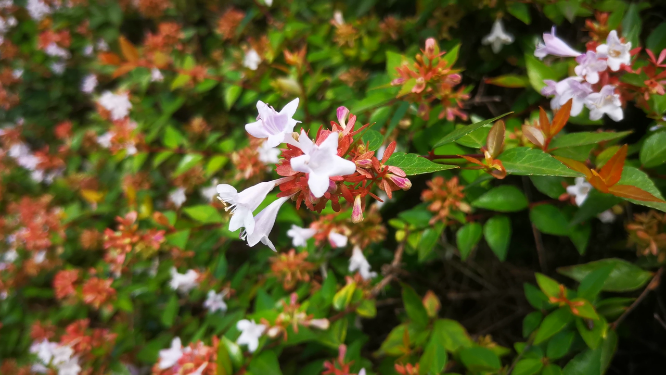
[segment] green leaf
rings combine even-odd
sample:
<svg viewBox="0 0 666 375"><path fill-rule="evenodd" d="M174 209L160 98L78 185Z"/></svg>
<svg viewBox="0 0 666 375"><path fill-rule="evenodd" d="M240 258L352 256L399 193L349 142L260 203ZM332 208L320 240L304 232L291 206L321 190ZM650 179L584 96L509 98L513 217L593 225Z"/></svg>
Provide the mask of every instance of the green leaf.
<svg viewBox="0 0 666 375"><path fill-rule="evenodd" d="M485 145L487 141L487 137L490 131L491 127L490 125L486 125L457 140L456 143L463 146L473 148L481 148Z"/></svg>
<svg viewBox="0 0 666 375"><path fill-rule="evenodd" d="M545 294L549 297L556 297L560 295L560 284L553 279L540 273L535 273L536 281L540 288L543 292Z"/></svg>
<svg viewBox="0 0 666 375"><path fill-rule="evenodd" d="M153 168L156 168L167 159L171 156L175 154L174 153L170 151L162 151L157 154L153 160Z"/></svg>
<svg viewBox="0 0 666 375"><path fill-rule="evenodd" d="M172 81L171 86L171 91L176 90L176 89L186 85L187 84L191 81L191 76L186 74L181 73L176 76L176 78Z"/></svg>
<svg viewBox="0 0 666 375"><path fill-rule="evenodd" d="M396 77L397 73L396 68L401 66L405 57L398 53L391 51L386 51L386 70L387 74L391 77Z"/></svg>
<svg viewBox="0 0 666 375"><path fill-rule="evenodd" d="M559 77L557 73L551 67L546 65L541 61L531 54L525 54L525 62L530 83L535 91L540 92L546 85L543 80L553 80L557 81Z"/></svg>
<svg viewBox="0 0 666 375"><path fill-rule="evenodd" d="M263 351L257 356L252 358L249 364L249 370L252 374L271 375L282 375L278 358L275 352L268 350L270 351Z"/></svg>
<svg viewBox="0 0 666 375"><path fill-rule="evenodd" d="M535 226L542 232L548 234L562 236L569 236L571 229L567 217L555 206L548 204L534 206L530 211L530 219Z"/></svg>
<svg viewBox="0 0 666 375"><path fill-rule="evenodd" d="M234 85L229 85L224 88L224 99L225 107L227 110L231 109L234 104L240 96L242 92L242 87Z"/></svg>
<svg viewBox="0 0 666 375"><path fill-rule="evenodd" d="M578 297L583 298L590 301L594 301L597 296L601 291L605 283L610 276L614 268L614 267L611 263L600 268L593 270L582 279L578 288L577 293Z"/></svg>
<svg viewBox="0 0 666 375"><path fill-rule="evenodd" d="M573 147L596 144L604 141L608 141L622 138L632 133L632 131L618 132L580 132L565 134L556 138L550 143L549 150L553 149Z"/></svg>
<svg viewBox="0 0 666 375"><path fill-rule="evenodd" d="M659 53L666 48L666 22L662 22L651 32L646 41L646 47L655 53L655 57L658 57Z"/></svg>
<svg viewBox="0 0 666 375"><path fill-rule="evenodd" d="M224 166L228 161L228 157L223 155L219 155L212 157L208 162L205 169L206 169L206 175L211 176Z"/></svg>
<svg viewBox="0 0 666 375"><path fill-rule="evenodd" d="M546 308L549 304L547 296L543 292L533 285L528 283L524 283L524 290L526 298L530 304L535 308L541 310Z"/></svg>
<svg viewBox="0 0 666 375"><path fill-rule="evenodd" d="M440 319L435 322L433 329L433 335L437 336L439 341L442 342L447 351L453 353L457 352L461 348L471 347L473 343L464 327L457 321L446 319Z"/></svg>
<svg viewBox="0 0 666 375"><path fill-rule="evenodd" d="M512 113L513 112L509 112L491 119L486 120L482 121L469 125L457 128L446 136L438 141L432 148L434 149L443 145L451 143L468 134L480 128Z"/></svg>
<svg viewBox="0 0 666 375"><path fill-rule="evenodd" d="M190 232L189 228L185 230L177 231L178 232L171 233L165 236L166 242L181 249L186 249L186 245L189 237Z"/></svg>
<svg viewBox="0 0 666 375"><path fill-rule="evenodd" d="M407 314L412 321L419 326L424 327L429 323L429 319L421 298L414 290L413 288L406 284L402 284L402 297L403 301Z"/></svg>
<svg viewBox="0 0 666 375"><path fill-rule="evenodd" d="M166 147L173 149L177 149L178 147L185 139L181 133L171 126L167 126L164 133L163 138L163 142Z"/></svg>
<svg viewBox="0 0 666 375"><path fill-rule="evenodd" d="M390 89L376 89L378 90L370 91L364 99L350 106L352 113L359 113L371 109L382 106L393 100L396 96L396 90Z"/></svg>
<svg viewBox="0 0 666 375"><path fill-rule="evenodd" d="M181 160L176 169L173 176L177 176L187 171L199 163L204 157L200 154L186 154Z"/></svg>
<svg viewBox="0 0 666 375"><path fill-rule="evenodd" d="M608 325L605 320L601 319L588 319L576 318L576 326L579 333L582 338L590 349L597 349L608 329Z"/></svg>
<svg viewBox="0 0 666 375"><path fill-rule="evenodd" d="M571 231L568 237L571 239L579 253L583 256L585 254L591 233L592 229L590 223L587 223L578 225L571 227Z"/></svg>
<svg viewBox="0 0 666 375"><path fill-rule="evenodd" d="M579 265L557 268L558 273L574 279L580 282L591 273L596 270L609 266L612 267L612 271L604 283L602 289L603 291L624 292L632 291L642 287L652 278L652 273L648 272L633 264L621 259L614 258L610 258Z"/></svg>
<svg viewBox="0 0 666 375"><path fill-rule="evenodd" d="M566 190L562 184L565 181L564 178L556 176L530 176L530 179L536 188L542 193L554 199L558 199L562 194L566 193Z"/></svg>
<svg viewBox="0 0 666 375"><path fill-rule="evenodd" d="M359 305L356 309L356 313L360 316L366 318L373 318L376 316L377 312L375 300L363 299Z"/></svg>
<svg viewBox="0 0 666 375"><path fill-rule="evenodd" d="M576 314L578 317L595 320L600 319L594 308L590 302L584 299L580 298L576 298L571 301L581 305L576 307Z"/></svg>
<svg viewBox="0 0 666 375"><path fill-rule="evenodd" d="M497 372L501 367L501 363L499 357L490 349L482 347L463 348L460 352L459 355L462 362L466 368L473 372Z"/></svg>
<svg viewBox="0 0 666 375"><path fill-rule="evenodd" d="M537 345L552 337L566 327L574 318L569 308L565 306L558 309L548 315L541 324L535 336L534 344Z"/></svg>
<svg viewBox="0 0 666 375"><path fill-rule="evenodd" d="M543 314L539 311L534 311L525 316L523 321L523 325L522 330L523 337L529 336L532 332L538 328L543 318Z"/></svg>
<svg viewBox="0 0 666 375"><path fill-rule="evenodd" d="M502 212L513 212L520 211L528 207L528 203L527 199L521 190L512 185L501 185L487 192L472 202L472 206L485 209Z"/></svg>
<svg viewBox="0 0 666 375"><path fill-rule="evenodd" d="M204 224L219 223L225 222L223 218L218 211L214 207L207 205L199 205L195 206L184 208L184 212L193 219L200 222Z"/></svg>
<svg viewBox="0 0 666 375"><path fill-rule="evenodd" d="M449 67L453 66L456 62L458 58L460 48L461 44L457 44L442 57L442 61L443 60L447 62L447 67Z"/></svg>
<svg viewBox="0 0 666 375"><path fill-rule="evenodd" d="M336 310L340 311L346 308L350 303L356 289L356 283L351 283L346 285L341 289L337 292L333 298L333 306Z"/></svg>
<svg viewBox="0 0 666 375"><path fill-rule="evenodd" d="M562 371L561 367L555 364L547 364L549 365L545 366L541 374L542 375L562 375Z"/></svg>
<svg viewBox="0 0 666 375"><path fill-rule="evenodd" d="M567 363L567 364L563 370L563 375L580 375L601 374L601 350L591 350L589 349L579 354Z"/></svg>
<svg viewBox="0 0 666 375"><path fill-rule="evenodd" d="M446 349L441 341L437 337L436 335L432 335L428 343L425 348L424 352L419 361L419 375L434 375L439 374L443 371L447 361L447 354Z"/></svg>
<svg viewBox="0 0 666 375"><path fill-rule="evenodd" d="M666 162L666 132L662 131L650 136L646 139L640 151L640 160L643 167L650 168L658 166Z"/></svg>
<svg viewBox="0 0 666 375"><path fill-rule="evenodd" d="M605 194L593 188L589 193L586 200L584 202L575 213L571 221L570 225L576 225L596 216L604 211L605 211L622 202L622 199L610 194Z"/></svg>
<svg viewBox="0 0 666 375"><path fill-rule="evenodd" d="M161 320L164 326L170 327L174 324L179 308L179 304L178 297L176 294L172 294L167 304L162 312Z"/></svg>
<svg viewBox="0 0 666 375"><path fill-rule="evenodd" d="M521 88L526 87L530 84L529 80L527 76L522 76L510 74L499 76L498 77L490 78L485 80L486 83L503 87L512 88ZM513 4L518 4L517 2Z"/></svg>
<svg viewBox="0 0 666 375"><path fill-rule="evenodd" d="M484 237L491 249L502 262L506 259L507 251L510 243L512 231L511 225L511 221L509 217L500 215L501 216L494 216L485 223L483 230Z"/></svg>
<svg viewBox="0 0 666 375"><path fill-rule="evenodd" d="M477 244L481 238L483 232L482 227L479 223L470 223L465 225L458 230L456 234L456 241L458 248L460 252L461 259L464 260L468 257L472 250Z"/></svg>
<svg viewBox="0 0 666 375"><path fill-rule="evenodd" d="M233 375L233 367L229 353L228 348L223 344L218 345L217 358L217 375Z"/></svg>
<svg viewBox="0 0 666 375"><path fill-rule="evenodd" d="M459 167L452 165L447 165L435 163L427 159L416 154L396 152L387 160L386 165L399 167L408 175L415 175L435 172L438 171L456 168Z"/></svg>
<svg viewBox="0 0 666 375"><path fill-rule="evenodd" d="M433 251L440 237L445 226L441 223L437 223L433 226L425 229L422 234L421 238L418 245L418 261L421 262L425 261Z"/></svg>
<svg viewBox="0 0 666 375"><path fill-rule="evenodd" d="M503 164L508 174L519 175L557 176L568 177L579 177L583 175L570 169L553 157L539 149L534 149L526 147L519 147L504 151L498 158Z"/></svg>
<svg viewBox="0 0 666 375"><path fill-rule="evenodd" d="M522 3L514 2L509 5L507 11L512 15L524 23L528 25L531 23L531 19L528 5Z"/></svg>
<svg viewBox="0 0 666 375"><path fill-rule="evenodd" d="M639 39L642 27L642 22L641 18L639 14L640 8L638 4L632 2L629 7L623 19L622 24L622 35L627 41L631 42L633 46L640 46Z"/></svg>
<svg viewBox="0 0 666 375"><path fill-rule="evenodd" d="M533 375L539 372L543 367L543 362L539 359L525 358L527 359L522 359L516 363L516 365L512 373L514 375Z"/></svg>
<svg viewBox="0 0 666 375"><path fill-rule="evenodd" d="M575 336L575 332L570 330L560 332L554 336L548 343L546 352L546 356L552 360L559 359L565 356L568 352L573 342Z"/></svg>
<svg viewBox="0 0 666 375"><path fill-rule="evenodd" d="M362 138L363 142L369 143L367 151L374 151L378 149L382 145L384 137L381 133L375 130L369 129L364 133Z"/></svg>

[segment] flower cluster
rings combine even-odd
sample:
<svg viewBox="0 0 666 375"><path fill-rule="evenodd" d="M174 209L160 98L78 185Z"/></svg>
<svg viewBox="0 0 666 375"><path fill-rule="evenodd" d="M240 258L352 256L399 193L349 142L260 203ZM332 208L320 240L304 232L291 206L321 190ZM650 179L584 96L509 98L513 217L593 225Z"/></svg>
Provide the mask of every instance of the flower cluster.
<svg viewBox="0 0 666 375"><path fill-rule="evenodd" d="M656 256L660 262L666 261L666 215L651 210L648 212L634 215L634 220L626 226L629 233L629 245L635 245L639 254Z"/></svg>
<svg viewBox="0 0 666 375"><path fill-rule="evenodd" d="M123 217L115 217L118 224L117 231L107 228L104 233L104 247L107 251L105 255L105 259L110 266L113 273L118 276L122 273L124 268L127 267L126 260L129 253L133 251L141 256L145 257L149 256L158 250L164 240L165 231L156 229L140 230L136 222L138 216L138 212L131 212Z"/></svg>
<svg viewBox="0 0 666 375"><path fill-rule="evenodd" d="M213 344L209 346L200 341L191 344L183 348L180 337L173 338L170 348L159 351L159 361L153 366L151 375L178 375L182 374L197 375L213 375L218 374L217 369L217 357L219 341L215 336L212 343Z"/></svg>
<svg viewBox="0 0 666 375"><path fill-rule="evenodd" d="M424 202L429 202L428 208L434 215L430 220L430 224L441 222L446 223L450 217L451 214L457 211L464 213L470 213L471 207L463 201L465 197L463 192L464 186L459 185L458 177L454 177L447 181L443 177L439 176L427 182L428 189L423 190L421 197Z"/></svg>

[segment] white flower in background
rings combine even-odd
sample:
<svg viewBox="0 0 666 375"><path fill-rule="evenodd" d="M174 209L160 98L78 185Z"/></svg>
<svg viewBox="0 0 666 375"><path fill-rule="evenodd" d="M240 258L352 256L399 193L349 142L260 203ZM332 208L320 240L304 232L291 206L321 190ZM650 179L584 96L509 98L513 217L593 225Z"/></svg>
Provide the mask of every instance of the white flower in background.
<svg viewBox="0 0 666 375"><path fill-rule="evenodd" d="M217 195L217 191L218 179L214 178L211 185L207 187L204 187L200 189L200 193L209 203L213 201Z"/></svg>
<svg viewBox="0 0 666 375"><path fill-rule="evenodd" d="M598 54L592 51L587 51L586 54L578 56L576 60L579 65L575 67L575 74L582 78L584 77L587 82L594 84L599 81L599 72L605 71L607 67L607 62L599 58Z"/></svg>
<svg viewBox="0 0 666 375"><path fill-rule="evenodd" d="M558 84L558 89L560 89L559 97L558 108L565 104L568 100L572 99L572 105L570 115L575 116L579 115L586 104L588 96L593 92L591 85L587 82L581 82L576 78L569 78L564 80L562 85Z"/></svg>
<svg viewBox="0 0 666 375"><path fill-rule="evenodd" d="M367 260L364 256L362 251L359 246L354 246L351 258L350 257L348 271L353 272L358 271L363 279L366 280L373 278L377 276L377 272L371 272L371 267Z"/></svg>
<svg viewBox="0 0 666 375"><path fill-rule="evenodd" d="M557 86L558 82L551 80L543 80L546 85L541 91L541 94L545 96L554 96L551 100L551 109L554 110L558 109L560 105L559 106L560 98L560 94L558 94Z"/></svg>
<svg viewBox="0 0 666 375"><path fill-rule="evenodd" d="M13 69L12 75L14 79L21 79L24 72L24 69L19 68L14 70Z"/></svg>
<svg viewBox="0 0 666 375"><path fill-rule="evenodd" d="M273 3L273 0L264 0L264 3L269 7L271 7Z"/></svg>
<svg viewBox="0 0 666 375"><path fill-rule="evenodd" d="M198 286L199 273L192 269L188 270L185 274L180 274L175 267L171 269L171 279L169 284L172 289L177 290L181 292L186 293L190 291Z"/></svg>
<svg viewBox="0 0 666 375"><path fill-rule="evenodd" d="M270 164L274 164L278 163L281 150L277 148L268 146L267 142L263 142L261 146L258 149L258 157L261 162L267 165Z"/></svg>
<svg viewBox="0 0 666 375"><path fill-rule="evenodd" d="M114 135L114 134L110 132L107 132L97 137L97 143L101 146L105 148L110 148L111 146L111 141Z"/></svg>
<svg viewBox="0 0 666 375"><path fill-rule="evenodd" d="M590 110L590 120L598 120L602 118L605 113L614 121L621 121L623 118L623 111L621 107L621 103L620 96L615 93L615 86L611 85L605 85L600 91L599 93L593 93L587 96L586 105Z"/></svg>
<svg viewBox="0 0 666 375"><path fill-rule="evenodd" d="M78 362L78 358L74 357L63 363L57 366L58 371L58 375L78 375L82 369Z"/></svg>
<svg viewBox="0 0 666 375"><path fill-rule="evenodd" d="M9 263L13 263L17 258L18 260L18 254L16 250L14 249L8 249L1 257L3 262Z"/></svg>
<svg viewBox="0 0 666 375"><path fill-rule="evenodd" d="M41 362L48 365L53 357L53 352L59 344L53 342L49 342L46 338L40 342L35 342L31 345L30 349L30 353L36 354L38 358Z"/></svg>
<svg viewBox="0 0 666 375"><path fill-rule="evenodd" d="M94 50L94 49L93 45L86 45L88 46L84 47L83 54L86 56L91 56L93 54Z"/></svg>
<svg viewBox="0 0 666 375"><path fill-rule="evenodd" d="M560 57L576 57L582 54L569 46L563 41L555 36L555 28L553 25L551 33L544 33L543 36L544 43L538 43L535 51L534 55L540 59L542 59L548 55L552 55Z"/></svg>
<svg viewBox="0 0 666 375"><path fill-rule="evenodd" d="M387 195L384 191L380 191L377 195L381 200L382 201L377 201L374 203L377 208L380 209L384 206L389 199Z"/></svg>
<svg viewBox="0 0 666 375"><path fill-rule="evenodd" d="M258 347L259 343L259 339L263 334L267 327L261 324L257 324L253 321L247 320L240 320L236 326L239 331L241 331L241 335L237 339L236 343L240 345L247 345L249 352L253 353Z"/></svg>
<svg viewBox="0 0 666 375"><path fill-rule="evenodd" d="M154 67L151 71L151 82L162 82L164 78L162 74L159 69L155 68Z"/></svg>
<svg viewBox="0 0 666 375"><path fill-rule="evenodd" d="M295 247L303 247L307 246L307 240L311 238L316 234L316 230L311 228L303 228L292 224L291 228L287 232L287 236L292 238L292 245Z"/></svg>
<svg viewBox="0 0 666 375"><path fill-rule="evenodd" d="M204 303L204 308L208 309L209 313L213 313L217 311L226 312L228 307L224 301L224 296L227 294L223 291L216 294L214 290L210 290L207 295L207 299Z"/></svg>
<svg viewBox="0 0 666 375"><path fill-rule="evenodd" d="M613 211L609 209L597 215L597 217L601 222L606 224L615 222L616 216L613 212Z"/></svg>
<svg viewBox="0 0 666 375"><path fill-rule="evenodd" d="M53 357L52 361L54 365L58 365L66 362L70 360L70 359L74 353L73 349L71 347L64 345L57 345L52 351Z"/></svg>
<svg viewBox="0 0 666 375"><path fill-rule="evenodd" d="M330 245L335 248L339 248L344 247L347 245L348 241L348 237L344 235L340 234L333 230L332 229L329 233L328 238Z"/></svg>
<svg viewBox="0 0 666 375"><path fill-rule="evenodd" d="M254 230L251 234L245 230L241 232L241 238L247 241L248 245L252 247L261 242L269 247L271 250L276 251L275 247L268 237L274 225L280 208L290 197L282 197L284 198L279 198L261 211L256 217Z"/></svg>
<svg viewBox="0 0 666 375"><path fill-rule="evenodd" d="M49 14L51 13L51 8L42 0L28 0L26 4L26 9L33 20L39 21Z"/></svg>
<svg viewBox="0 0 666 375"><path fill-rule="evenodd" d="M98 83L97 77L93 74L88 74L84 79L81 85L81 91L88 94L92 93L95 89Z"/></svg>
<svg viewBox="0 0 666 375"><path fill-rule="evenodd" d="M127 93L115 94L109 91L105 91L97 100L98 104L110 112L110 118L114 121L121 120L127 116L132 106Z"/></svg>
<svg viewBox="0 0 666 375"><path fill-rule="evenodd" d="M232 216L229 225L229 231L233 232L244 226L246 234L252 234L255 229L255 220L253 213L263 201L267 195L276 186L273 180L268 182L263 182L246 189L239 193L233 186L226 184L217 185L217 191L220 200L229 205L226 209L227 211L231 210Z"/></svg>
<svg viewBox="0 0 666 375"><path fill-rule="evenodd" d="M299 99L296 98L283 107L279 113L273 108L261 101L257 102L258 117L256 122L246 124L245 128L248 133L254 137L262 139L267 138L264 144L267 147L275 147L284 142L286 137L290 137L296 124L301 121L294 120L293 117L298 107Z"/></svg>
<svg viewBox="0 0 666 375"><path fill-rule="evenodd" d="M308 173L308 186L312 194L317 198L322 197L330 187L329 177L349 175L356 171L356 166L354 162L345 159L337 155L338 141L338 132L331 132L326 139L319 145L316 144L309 139L306 133L302 130L298 142L298 146L304 154L291 159L291 166L294 171Z"/></svg>
<svg viewBox="0 0 666 375"><path fill-rule="evenodd" d="M333 15L333 19L336 24L338 25L342 25L345 23L343 15L341 11L339 10L335 10Z"/></svg>
<svg viewBox="0 0 666 375"><path fill-rule="evenodd" d="M66 64L63 62L53 62L50 64L50 68L51 70L54 74L59 75L63 74L66 68Z"/></svg>
<svg viewBox="0 0 666 375"><path fill-rule="evenodd" d="M33 255L33 261L37 264L41 264L46 258L46 252L45 250L41 250Z"/></svg>
<svg viewBox="0 0 666 375"><path fill-rule="evenodd" d="M575 201L578 206L582 205L586 199L589 193L592 189L592 185L587 182L584 177L575 177L575 185L571 185L566 188L567 193L571 196L575 196Z"/></svg>
<svg viewBox="0 0 666 375"><path fill-rule="evenodd" d="M514 38L512 35L505 32L501 18L497 18L494 23L490 34L483 38L482 43L486 45L490 44L492 49L495 54L499 53L503 47L503 45L508 45L514 42Z"/></svg>
<svg viewBox="0 0 666 375"><path fill-rule="evenodd" d="M97 50L102 51L107 51L109 50L109 46L105 40L100 38L97 42L96 45Z"/></svg>
<svg viewBox="0 0 666 375"><path fill-rule="evenodd" d="M158 366L160 370L164 370L173 367L183 355L183 350L181 340L178 336L172 340L170 349L164 349L159 351L159 361Z"/></svg>
<svg viewBox="0 0 666 375"><path fill-rule="evenodd" d="M358 374L359 375L366 375L366 371L364 367L363 369L360 370Z"/></svg>
<svg viewBox="0 0 666 375"><path fill-rule="evenodd" d="M169 194L169 201L173 203L179 209L182 205L187 199L187 198L185 193L186 189L182 187L181 187L174 190Z"/></svg>
<svg viewBox="0 0 666 375"><path fill-rule="evenodd" d="M260 56L255 49L249 49L245 54L243 61L243 66L250 69L251 70L257 70L259 65L260 64L262 60Z"/></svg>
<svg viewBox="0 0 666 375"><path fill-rule="evenodd" d="M55 43L51 42L44 50L44 52L48 55L54 57L59 57L64 59L68 59L71 55L70 54L66 49L62 48Z"/></svg>
<svg viewBox="0 0 666 375"><path fill-rule="evenodd" d="M607 38L606 44L599 45L596 50L600 57L606 57L608 66L613 71L618 71L622 64L630 65L631 61L631 57L630 53L631 47L631 42L625 43L621 43L616 30L612 30L609 34Z"/></svg>

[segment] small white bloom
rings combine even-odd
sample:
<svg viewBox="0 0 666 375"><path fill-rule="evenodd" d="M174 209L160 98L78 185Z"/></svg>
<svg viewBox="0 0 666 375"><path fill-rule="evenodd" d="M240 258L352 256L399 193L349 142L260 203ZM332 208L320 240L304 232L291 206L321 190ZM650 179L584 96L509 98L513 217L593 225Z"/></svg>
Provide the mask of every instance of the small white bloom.
<svg viewBox="0 0 666 375"><path fill-rule="evenodd" d="M263 182L246 189L239 193L233 186L226 184L217 185L217 192L219 195L219 199L229 205L226 209L227 211L231 210L232 216L229 225L229 231L235 231L244 226L246 234L252 234L255 228L255 220L253 213L263 201L267 195L275 186L275 181L269 182Z"/></svg>
<svg viewBox="0 0 666 375"><path fill-rule="evenodd" d="M74 357L63 363L57 366L58 371L58 375L78 375L82 369L78 362L78 358Z"/></svg>
<svg viewBox="0 0 666 375"><path fill-rule="evenodd" d="M572 77L562 81L561 83L558 83L558 108L565 104L568 100L572 99L572 105L570 115L575 116L579 115L582 111L589 95L594 92L589 82L580 82L577 77Z"/></svg>
<svg viewBox="0 0 666 375"><path fill-rule="evenodd" d="M329 231L328 239L331 246L331 247L335 248L339 248L344 247L347 245L348 241L348 237L344 235L340 234L333 230Z"/></svg>
<svg viewBox="0 0 666 375"><path fill-rule="evenodd" d="M66 64L63 62L53 62L50 64L50 68L51 70L54 74L59 75L63 74L66 68Z"/></svg>
<svg viewBox="0 0 666 375"><path fill-rule="evenodd" d="M170 287L174 290L178 290L180 292L186 293L190 291L198 286L199 273L192 269L188 270L185 274L180 274L175 267L171 269L171 279L169 283Z"/></svg>
<svg viewBox="0 0 666 375"><path fill-rule="evenodd" d="M101 146L105 148L110 148L111 146L111 141L114 135L114 134L110 132L107 132L102 135L97 137L97 143Z"/></svg>
<svg viewBox="0 0 666 375"><path fill-rule="evenodd" d="M490 34L483 38L482 43L486 45L490 44L492 49L495 54L499 53L503 47L503 45L508 45L514 42L514 38L512 35L505 32L501 18L497 18L494 23Z"/></svg>
<svg viewBox="0 0 666 375"><path fill-rule="evenodd" d="M288 237L292 238L292 245L295 247L303 247L307 246L307 240L314 236L316 234L316 230L311 228L303 228L292 224L291 228L287 232Z"/></svg>
<svg viewBox="0 0 666 375"><path fill-rule="evenodd" d="M260 56L255 49L249 49L245 54L243 61L243 66L250 69L251 70L257 70L259 65L260 64L262 60Z"/></svg>
<svg viewBox="0 0 666 375"><path fill-rule="evenodd" d="M94 51L94 47L91 45L86 45L88 46L84 47L83 54L86 56L90 56L92 55Z"/></svg>
<svg viewBox="0 0 666 375"><path fill-rule="evenodd" d="M269 7L271 7L273 3L273 0L264 0L265 4Z"/></svg>
<svg viewBox="0 0 666 375"><path fill-rule="evenodd" d="M16 250L14 249L9 249L8 251L4 253L2 257L3 261L7 262L12 263L17 259L18 259L18 254Z"/></svg>
<svg viewBox="0 0 666 375"><path fill-rule="evenodd" d="M127 93L115 94L109 91L105 91L99 98L97 102L104 108L110 112L110 118L114 121L121 120L127 116L132 106Z"/></svg>
<svg viewBox="0 0 666 375"><path fill-rule="evenodd" d="M55 43L51 42L44 50L47 55L54 57L59 57L65 59L69 59L70 55L69 51L68 51L63 48L62 48Z"/></svg>
<svg viewBox="0 0 666 375"><path fill-rule="evenodd" d="M107 51L109 50L109 46L105 40L100 38L97 42L96 47L99 51Z"/></svg>
<svg viewBox="0 0 666 375"><path fill-rule="evenodd" d="M237 329L241 331L241 335L237 339L236 343L240 345L247 345L249 351L252 353L258 348L259 343L259 339L263 334L267 327L262 324L257 324L253 321L247 320L241 320L236 325Z"/></svg>
<svg viewBox="0 0 666 375"><path fill-rule="evenodd" d="M366 371L364 367L363 369L360 370L358 374L359 375L366 375Z"/></svg>
<svg viewBox="0 0 666 375"><path fill-rule="evenodd" d="M69 361L74 353L74 350L70 346L64 345L57 345L52 351L53 356L52 363L57 366L64 363Z"/></svg>
<svg viewBox="0 0 666 375"><path fill-rule="evenodd" d="M200 189L200 194L209 202L213 202L213 201L217 195L217 179L213 179L212 181L212 185L207 187L204 187Z"/></svg>
<svg viewBox="0 0 666 375"><path fill-rule="evenodd" d="M270 164L274 164L278 163L281 150L277 148L269 146L267 142L263 142L257 151L258 151L258 157L261 162L267 165Z"/></svg>
<svg viewBox="0 0 666 375"><path fill-rule="evenodd" d="M553 26L550 33L544 33L543 36L544 43L539 42L534 53L535 56L541 59L548 55L552 55L562 57L576 57L582 54L575 50L570 47L563 41L555 36L555 27Z"/></svg>
<svg viewBox="0 0 666 375"><path fill-rule="evenodd" d="M33 261L37 264L41 264L46 258L46 251L44 250L42 250L34 254L33 259Z"/></svg>
<svg viewBox="0 0 666 375"><path fill-rule="evenodd" d="M598 54L592 51L587 51L586 54L578 56L576 60L579 65L575 67L575 72L580 78L584 77L587 82L594 84L599 81L599 72L605 71L607 67L607 62L599 58Z"/></svg>
<svg viewBox="0 0 666 375"><path fill-rule="evenodd" d="M181 340L178 336L172 340L171 346L169 349L159 350L159 362L158 366L160 370L164 370L170 368L176 364L180 359L183 355Z"/></svg>
<svg viewBox="0 0 666 375"><path fill-rule="evenodd" d="M213 313L217 311L226 312L228 307L224 301L224 296L227 294L223 291L218 294L214 290L210 290L207 295L207 299L204 303L204 308L208 309L209 313Z"/></svg>
<svg viewBox="0 0 666 375"><path fill-rule="evenodd" d="M31 345L30 349L30 353L36 354L39 360L44 364L49 364L53 357L53 353L56 348L58 344L53 342L49 342L46 338L40 342L35 342Z"/></svg>
<svg viewBox="0 0 666 375"><path fill-rule="evenodd" d="M299 121L292 119L298 107L299 99L296 98L283 107L279 113L262 101L257 101L257 106L258 114L257 121L245 125L246 131L255 138L268 138L264 143L267 147L275 147L284 142L287 137L291 138L291 134L295 126Z"/></svg>
<svg viewBox="0 0 666 375"><path fill-rule="evenodd" d="M354 246L352 255L349 261L349 266L348 268L349 272L353 272L358 271L363 279L366 280L373 278L377 276L377 272L371 272L371 267L369 263L363 254L362 250L358 246Z"/></svg>
<svg viewBox="0 0 666 375"><path fill-rule="evenodd" d="M575 197L575 201L578 206L581 206L586 199L588 195L592 188L592 185L587 182L584 177L575 177L575 185L571 185L566 188L568 194Z"/></svg>
<svg viewBox="0 0 666 375"><path fill-rule="evenodd" d="M616 216L613 212L613 211L609 209L597 215L597 217L602 223L606 223L606 224L615 222Z"/></svg>
<svg viewBox="0 0 666 375"><path fill-rule="evenodd" d="M173 203L179 209L182 205L187 199L185 192L185 188L181 187L176 189L169 194L169 201Z"/></svg>
<svg viewBox="0 0 666 375"><path fill-rule="evenodd" d="M154 67L151 71L151 82L162 82L164 78L162 74L159 69L155 68Z"/></svg>
<svg viewBox="0 0 666 375"><path fill-rule="evenodd" d="M343 25L345 23L343 15L341 11L339 10L335 10L334 12L333 19L335 23L339 25Z"/></svg>
<svg viewBox="0 0 666 375"><path fill-rule="evenodd" d="M605 85L599 93L595 93L589 94L585 104L590 110L590 120L598 120L602 118L605 113L614 121L621 121L623 118L623 109L622 111L620 96L615 93L615 86L611 85Z"/></svg>
<svg viewBox="0 0 666 375"><path fill-rule="evenodd" d="M22 76L24 72L24 70L19 68L20 69L17 69L13 70L12 75L14 79L18 79L22 78Z"/></svg>
<svg viewBox="0 0 666 375"><path fill-rule="evenodd" d="M26 9L33 20L39 21L49 14L51 13L51 9L44 1L40 0L28 0L26 4Z"/></svg>
<svg viewBox="0 0 666 375"><path fill-rule="evenodd" d="M342 176L352 174L356 171L356 166L354 162L345 159L337 155L338 141L338 132L331 132L326 139L319 145L316 144L309 139L306 133L302 130L298 142L298 146L305 154L291 159L291 166L294 171L308 173L308 186L312 194L317 198L322 197L330 187L329 177Z"/></svg>
<svg viewBox="0 0 666 375"><path fill-rule="evenodd" d="M282 197L284 198L279 198L256 215L254 231L249 233L245 230L241 232L241 238L247 241L248 245L252 247L261 242L266 245L274 251L276 251L275 247L268 237L274 225L280 208L290 197Z"/></svg>
<svg viewBox="0 0 666 375"><path fill-rule="evenodd" d="M81 91L88 94L92 93L95 89L98 83L97 76L93 74L89 74L91 75L86 76L83 81L81 87Z"/></svg>
<svg viewBox="0 0 666 375"><path fill-rule="evenodd" d="M618 71L622 64L630 65L631 61L631 57L630 53L631 47L631 42L625 43L621 43L616 30L612 30L609 34L607 38L606 44L599 45L596 50L600 57L607 57L607 63L609 68L613 71Z"/></svg>

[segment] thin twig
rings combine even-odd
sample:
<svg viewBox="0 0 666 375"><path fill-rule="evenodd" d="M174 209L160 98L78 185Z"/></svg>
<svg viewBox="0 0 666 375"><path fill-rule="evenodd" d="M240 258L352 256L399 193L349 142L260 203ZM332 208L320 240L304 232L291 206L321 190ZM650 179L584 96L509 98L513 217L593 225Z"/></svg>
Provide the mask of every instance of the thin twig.
<svg viewBox="0 0 666 375"><path fill-rule="evenodd" d="M660 280L663 269L661 267L638 298L630 305L628 309L624 311L622 315L610 325L610 329L615 329L642 301L646 298L650 291L655 290L659 285Z"/></svg>

